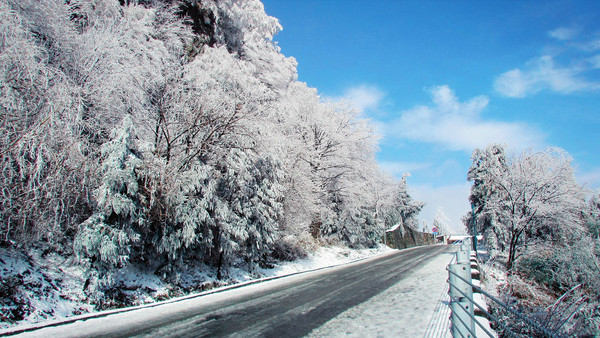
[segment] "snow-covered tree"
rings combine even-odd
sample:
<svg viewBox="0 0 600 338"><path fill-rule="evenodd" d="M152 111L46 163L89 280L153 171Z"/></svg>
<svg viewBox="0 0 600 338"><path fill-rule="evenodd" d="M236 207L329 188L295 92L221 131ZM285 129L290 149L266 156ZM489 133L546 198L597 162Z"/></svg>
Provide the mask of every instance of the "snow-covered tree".
<svg viewBox="0 0 600 338"><path fill-rule="evenodd" d="M67 234L72 233L76 224L89 212L87 197L89 192L87 174L94 165L86 163L82 149L78 147L78 134L74 127L74 108L77 89L64 74L60 68L64 61L69 59L69 48L62 53L65 46L71 47L68 18L64 4L52 1L1 1L0 6L0 111L2 122L0 126L0 163L2 174L0 179L4 188L0 198L0 231L3 240L14 240L18 243L36 242L43 237L43 242L57 250L64 250L70 240Z"/></svg>
<svg viewBox="0 0 600 338"><path fill-rule="evenodd" d="M316 238L323 238L361 245L374 242L376 233L382 230L375 220L377 211L384 199L380 196L378 202L373 202L379 189L373 189L373 182L381 176L374 159L376 139L369 124L356 116L356 110L342 102L334 102L321 99L316 91L301 83L296 83L291 85L278 105L274 107L273 126L274 132L267 134L267 139L274 140L284 138L286 142L273 142L269 150L277 154L284 165L286 193L286 227L307 230ZM368 241L362 242L366 237L371 237Z"/></svg>
<svg viewBox="0 0 600 338"><path fill-rule="evenodd" d="M591 237L596 239L596 240L600 239L600 194L594 194L589 200L588 204L589 208L586 216L587 226Z"/></svg>
<svg viewBox="0 0 600 338"><path fill-rule="evenodd" d="M449 227L449 223L448 225L449 220L448 218L441 207L437 207L436 214L433 221L433 226L437 228L438 230L438 234L443 235L448 235L450 234Z"/></svg>
<svg viewBox="0 0 600 338"><path fill-rule="evenodd" d="M386 227L389 228L397 224L402 224L403 226L418 230L419 226L417 216L425 205L423 202L413 200L408 191L407 181L406 178L409 174L405 174L397 185L397 187L393 201L386 214Z"/></svg>
<svg viewBox="0 0 600 338"><path fill-rule="evenodd" d="M483 234L488 245L493 249L499 248L504 251L505 238L500 237L504 234L494 227L495 214L489 211L492 203L487 203L497 196L499 189L496 185L495 177L501 177L506 173L508 165L505 151L503 146L497 144L493 144L484 149L475 149L471 157L472 164L467 174L467 179L473 182L469 199L473 208L475 215L468 213L466 221L470 230L475 226L478 234Z"/></svg>
<svg viewBox="0 0 600 338"><path fill-rule="evenodd" d="M121 127L113 131L111 140L102 146L103 161L101 167L101 185L94 192L97 207L93 215L82 223L74 242L75 252L82 258L90 258L93 265L103 272L110 270L115 267L124 265L128 260L132 244L140 239L138 231L145 221L140 199L138 182L139 178L137 173L142 161L136 154L132 141L134 131L130 116L125 116Z"/></svg>
<svg viewBox="0 0 600 338"><path fill-rule="evenodd" d="M176 263L191 256L216 266L221 278L223 268L242 260L251 269L257 264L261 263L271 251L279 229L279 224L282 214L283 187L279 183L281 172L276 163L268 158L259 158L255 154L232 148L215 166L198 164L183 174L177 182L172 183L174 187L165 200L171 206L166 208L167 218L154 230L159 234L156 245L159 254L164 254L169 262Z"/></svg>
<svg viewBox="0 0 600 338"><path fill-rule="evenodd" d="M469 179L475 181L471 197L472 203L478 206L478 214L489 218L498 241L508 252L507 266L509 270L521 253L522 248L536 239L557 240L565 237L567 233L582 231L582 214L584 203L584 190L575 180L570 157L562 149L550 148L541 152L527 152L511 160L506 160L497 146L492 146L484 152L476 150L473 157L473 164L469 173ZM495 156L479 156L484 153Z"/></svg>
<svg viewBox="0 0 600 338"><path fill-rule="evenodd" d="M252 267L265 259L272 249L278 230L278 225L282 217L282 202L284 194L284 189L280 182L281 172L277 164L270 158L257 158L255 154L233 149L223 160L218 168L221 174L218 186L218 195L228 208L228 215L219 220L221 228L214 250L218 255L219 268L223 261L231 261L241 258Z"/></svg>
<svg viewBox="0 0 600 338"><path fill-rule="evenodd" d="M183 68L182 81L171 89L175 91L169 96L173 98L169 110L170 115L163 116L157 128L156 145L157 151L169 161L176 158L178 168L182 169L197 159L206 161L224 148L240 145L244 147L251 147L257 142L251 138L255 130L252 125L252 121L261 115L265 104L273 98L267 87L254 77L252 70L253 66L234 57L223 47L209 49Z"/></svg>

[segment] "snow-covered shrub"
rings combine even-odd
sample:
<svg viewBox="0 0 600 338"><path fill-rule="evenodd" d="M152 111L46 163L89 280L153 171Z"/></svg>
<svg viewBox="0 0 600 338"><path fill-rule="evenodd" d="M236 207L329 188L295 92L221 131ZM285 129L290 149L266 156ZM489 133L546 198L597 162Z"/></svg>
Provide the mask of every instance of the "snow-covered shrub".
<svg viewBox="0 0 600 338"><path fill-rule="evenodd" d="M16 323L26 318L33 309L25 297L18 290L19 286L23 285L23 275L16 275L4 276L0 281L0 321L4 323Z"/></svg>
<svg viewBox="0 0 600 338"><path fill-rule="evenodd" d="M505 276L505 280L498 283L498 289L491 291L500 293L499 298L506 304L537 322L542 327L558 336L597 336L600 331L600 306L597 293L587 287L577 283L569 287L562 283L560 291L554 288L555 285L540 283L538 279L548 277L547 272L553 270L556 262L545 264L541 259L532 264L526 260L520 260L516 268L539 268L547 270L539 274L530 270L520 270ZM493 302L488 304L491 308L491 313L513 332L520 336L539 336L543 334L499 305ZM497 331L502 333L503 327L497 326ZM550 275L555 274L554 278L558 277L556 272L551 272ZM574 271L569 271L564 274L574 273L578 274Z"/></svg>
<svg viewBox="0 0 600 338"><path fill-rule="evenodd" d="M538 248L520 260L517 266L518 271L527 277L548 288L558 296L569 293L572 302L578 303L569 308L564 306L554 311L552 316L548 314L546 320L555 325L562 321L566 323L565 333L579 335L585 333L600 334L600 311L600 265L600 241L585 236L573 239L568 243L562 244L547 245L542 248ZM577 289L574 296L570 295L573 288ZM565 312L559 314L559 310Z"/></svg>
<svg viewBox="0 0 600 338"><path fill-rule="evenodd" d="M295 237L291 238L287 237L277 239L273 244L272 251L270 255L274 260L281 261L293 261L299 259L306 258L308 253L307 252L307 248L310 248L310 245L301 241ZM312 237L307 236L306 240L310 240Z"/></svg>

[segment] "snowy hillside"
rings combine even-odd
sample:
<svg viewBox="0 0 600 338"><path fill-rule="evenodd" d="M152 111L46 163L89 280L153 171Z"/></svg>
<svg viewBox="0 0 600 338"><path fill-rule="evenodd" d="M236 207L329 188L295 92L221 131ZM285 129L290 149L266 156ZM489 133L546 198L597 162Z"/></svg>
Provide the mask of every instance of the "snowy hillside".
<svg viewBox="0 0 600 338"><path fill-rule="evenodd" d="M319 96L317 90L297 81L295 60L282 54L272 37L282 29L277 19L267 15L259 0L136 0L0 0L0 169L0 242L2 325L25 320L32 321L156 300L232 282L239 272L258 277L263 269L309 256L321 246L334 244L354 248L371 248L381 241L383 230L395 224L414 228L422 203L411 200L406 183L381 171L374 159L378 141L373 128L350 104Z"/></svg>

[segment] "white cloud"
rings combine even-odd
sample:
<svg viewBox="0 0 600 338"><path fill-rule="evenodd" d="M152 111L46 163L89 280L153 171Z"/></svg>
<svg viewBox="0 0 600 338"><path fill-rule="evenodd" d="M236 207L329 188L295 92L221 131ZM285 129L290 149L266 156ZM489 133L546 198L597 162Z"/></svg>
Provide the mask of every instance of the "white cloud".
<svg viewBox="0 0 600 338"><path fill-rule="evenodd" d="M577 36L577 35L579 31L575 28L560 27L548 32L549 36L558 40L570 40Z"/></svg>
<svg viewBox="0 0 600 338"><path fill-rule="evenodd" d="M574 92L600 89L600 83L587 81L580 75L586 70L578 66L564 67L556 66L551 56L547 55L531 60L526 66L524 70L516 69L506 72L497 77L494 83L495 90L501 94L508 97L522 98L530 94L533 94L545 89L564 94L569 94Z"/></svg>
<svg viewBox="0 0 600 338"><path fill-rule="evenodd" d="M346 90L343 97L348 100L354 103L357 108L362 112L367 111L377 110L384 96L384 93L376 87L371 85L361 85L357 87L353 87Z"/></svg>
<svg viewBox="0 0 600 338"><path fill-rule="evenodd" d="M543 135L535 129L523 123L511 122L486 121L480 116L489 103L489 99L485 96L478 96L465 102L460 102L451 89L446 85L434 87L431 91L434 106L418 106L412 109L402 112L400 118L383 126L385 135L391 138L402 138L417 141L438 144L450 150L461 150L469 152L478 147L484 147L492 143L505 144L516 150L523 149L532 146L541 144L543 140Z"/></svg>
<svg viewBox="0 0 600 338"><path fill-rule="evenodd" d="M532 86L531 81L528 76L518 69L515 69L504 73L497 77L494 83L494 87L496 91L505 96L519 98L525 97L527 93L531 90Z"/></svg>
<svg viewBox="0 0 600 338"><path fill-rule="evenodd" d="M464 225L461 220L464 215L470 210L470 205L468 199L470 192L470 183L466 182L463 184L459 184L436 187L429 185L409 185L411 196L416 200L426 202L427 204L418 216L421 228L423 219L430 229L438 209L441 209L448 218L450 230L454 233L464 233Z"/></svg>
<svg viewBox="0 0 600 338"><path fill-rule="evenodd" d="M588 60L593 68L596 69L600 69L600 54L598 54L588 59Z"/></svg>
<svg viewBox="0 0 600 338"><path fill-rule="evenodd" d="M580 43L575 44L576 47L582 51L587 52L592 52L600 50L600 39L593 39L595 40L591 40Z"/></svg>

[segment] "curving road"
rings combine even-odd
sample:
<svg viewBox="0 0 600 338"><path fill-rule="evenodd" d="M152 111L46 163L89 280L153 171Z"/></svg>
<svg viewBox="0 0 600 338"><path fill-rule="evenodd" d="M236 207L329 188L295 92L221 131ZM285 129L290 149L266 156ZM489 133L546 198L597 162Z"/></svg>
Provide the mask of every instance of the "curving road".
<svg viewBox="0 0 600 338"><path fill-rule="evenodd" d="M79 321L69 324L45 328L24 333L23 336L104 336L108 337L125 336L195 337L210 336L232 336L295 337L304 336L346 310L364 302L394 285L402 282L411 270L450 250L448 246L428 246L399 251L347 265L278 279L163 305Z"/></svg>

